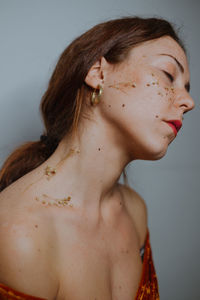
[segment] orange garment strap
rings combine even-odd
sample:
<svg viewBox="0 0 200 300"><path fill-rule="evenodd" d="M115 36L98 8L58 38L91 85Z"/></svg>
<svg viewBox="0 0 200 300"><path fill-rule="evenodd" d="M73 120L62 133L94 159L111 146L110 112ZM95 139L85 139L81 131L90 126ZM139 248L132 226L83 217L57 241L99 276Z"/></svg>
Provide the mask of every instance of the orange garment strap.
<svg viewBox="0 0 200 300"><path fill-rule="evenodd" d="M156 274L154 266L151 248L150 241L150 237L149 230L147 230L147 235L145 244L145 248L143 262L143 266L141 279L139 287L136 295L135 300L160 300L159 293L158 283Z"/></svg>
<svg viewBox="0 0 200 300"><path fill-rule="evenodd" d="M33 296L27 295L23 293L17 291L4 285L0 283L0 299L3 300L47 300L47 299L35 297Z"/></svg>

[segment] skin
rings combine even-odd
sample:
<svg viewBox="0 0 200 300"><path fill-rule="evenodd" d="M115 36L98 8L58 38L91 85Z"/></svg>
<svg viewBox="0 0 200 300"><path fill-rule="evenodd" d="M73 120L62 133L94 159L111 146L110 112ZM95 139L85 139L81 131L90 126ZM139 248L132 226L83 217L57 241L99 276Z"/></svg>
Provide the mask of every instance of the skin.
<svg viewBox="0 0 200 300"><path fill-rule="evenodd" d="M124 168L129 162L140 159L145 160L159 160L166 154L169 145L175 138L174 132L163 120L182 119L184 114L194 108L194 102L185 87L189 79L189 71L187 59L181 47L172 39L166 36L143 44L131 50L126 60L118 65L109 64L103 57L92 66L85 79L86 84L95 89L101 84L103 88L103 92L100 103L94 107L90 107L90 96L86 100L85 110L90 113L90 118L82 117L76 137L65 137L51 157L40 166L17 181L1 194L0 238L5 246L0 252L1 267L3 271L0 275L0 281L26 293L51 299L116 299L131 300L136 293L140 281L142 266L138 250L144 243L147 230L147 218L146 207L141 197L133 190L129 194L127 189L117 183ZM44 197L57 200L70 197L72 206L47 205L42 203ZM165 53L175 56L183 66L185 71L181 73L173 59L168 56L161 56L160 53ZM170 81L163 70L174 75L174 82ZM48 173L47 166L54 168Z"/></svg>
<svg viewBox="0 0 200 300"><path fill-rule="evenodd" d="M194 108L194 102L184 85L189 81L189 70L186 57L181 47L170 37L164 37L156 40L147 42L133 49L129 54L129 58L118 66L111 65L103 57L91 68L85 80L87 84L96 89L100 83L103 87L103 93L100 104L92 110L92 121L85 119L81 121L79 139L67 139L61 143L55 152L45 164L55 166L68 152L70 148L79 149L80 153L74 155L63 162L55 179L52 178L52 185L54 180L59 182L63 187L60 192L60 196L67 194L71 191L74 205L87 214L91 214L92 219L97 222L103 212L103 204L107 202L107 196L111 195L112 191L124 168L129 162L139 159L148 160L159 160L165 155L169 145L175 138L173 131L163 120L182 119L184 113ZM158 55L160 53L165 53L173 55L178 58L185 70L184 75L180 72L172 58ZM175 78L173 84L162 70L171 73ZM81 181L84 176L84 183Z"/></svg>

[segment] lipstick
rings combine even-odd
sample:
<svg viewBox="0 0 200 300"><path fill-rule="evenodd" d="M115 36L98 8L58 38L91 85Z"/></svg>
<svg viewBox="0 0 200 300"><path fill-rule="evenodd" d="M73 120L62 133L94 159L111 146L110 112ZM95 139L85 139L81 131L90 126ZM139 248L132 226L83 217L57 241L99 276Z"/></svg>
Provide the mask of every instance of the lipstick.
<svg viewBox="0 0 200 300"><path fill-rule="evenodd" d="M168 120L170 121L166 121L166 122L173 130L175 134L175 136L176 136L178 132L181 128L182 126L182 122L179 120Z"/></svg>

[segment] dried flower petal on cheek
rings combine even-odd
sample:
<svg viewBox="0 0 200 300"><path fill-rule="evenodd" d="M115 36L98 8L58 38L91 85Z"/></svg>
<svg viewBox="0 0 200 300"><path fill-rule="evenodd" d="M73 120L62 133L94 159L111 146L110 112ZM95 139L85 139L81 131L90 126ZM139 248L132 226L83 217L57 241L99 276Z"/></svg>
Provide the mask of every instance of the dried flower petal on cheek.
<svg viewBox="0 0 200 300"><path fill-rule="evenodd" d="M113 74L114 77L111 76L112 80L108 86L108 88L116 89L117 90L128 95L133 89L137 88L136 75L134 70L133 72L133 62L132 60L130 61L126 61L120 68L120 69L116 71L118 72ZM113 80L114 78L114 82Z"/></svg>
<svg viewBox="0 0 200 300"><path fill-rule="evenodd" d="M155 86L159 86L159 80L156 75L152 72L149 74L150 78L146 84L147 87Z"/></svg>
<svg viewBox="0 0 200 300"><path fill-rule="evenodd" d="M150 81L146 83L146 87L153 87L151 86L158 88L159 86L159 89L157 91L157 95L158 95L164 99L162 100L170 101L172 104L174 101L174 97L175 91L173 86L170 87L166 86L162 86L159 81L159 78L152 72L151 74L153 82L152 80L150 83Z"/></svg>
<svg viewBox="0 0 200 300"><path fill-rule="evenodd" d="M175 92L173 87L165 87L161 89L163 90L161 91L159 91L158 94L159 95L163 96L163 98L172 103L174 103L175 95L174 96Z"/></svg>
<svg viewBox="0 0 200 300"><path fill-rule="evenodd" d="M128 81L126 82L118 82L108 86L109 88L113 88L121 91L122 92L127 94L126 91L127 93L127 89L137 88L136 87L136 83L133 81Z"/></svg>

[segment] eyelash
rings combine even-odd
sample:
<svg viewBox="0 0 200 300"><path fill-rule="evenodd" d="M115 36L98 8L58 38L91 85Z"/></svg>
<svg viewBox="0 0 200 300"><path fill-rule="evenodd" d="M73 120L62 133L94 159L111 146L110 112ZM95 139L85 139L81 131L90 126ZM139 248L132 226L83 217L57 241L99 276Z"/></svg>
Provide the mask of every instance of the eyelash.
<svg viewBox="0 0 200 300"><path fill-rule="evenodd" d="M163 71L165 74L170 80L172 83L174 81L174 77L169 73L165 71Z"/></svg>

